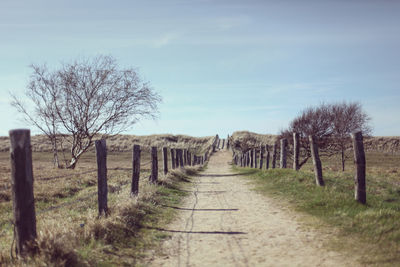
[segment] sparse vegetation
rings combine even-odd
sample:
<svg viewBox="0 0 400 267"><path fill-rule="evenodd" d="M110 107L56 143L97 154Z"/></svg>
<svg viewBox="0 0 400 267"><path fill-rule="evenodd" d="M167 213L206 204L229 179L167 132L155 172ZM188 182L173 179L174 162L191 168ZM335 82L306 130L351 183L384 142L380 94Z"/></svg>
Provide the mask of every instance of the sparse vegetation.
<svg viewBox="0 0 400 267"><path fill-rule="evenodd" d="M172 147L177 146L191 147L195 151L201 152L211 142L213 138L195 138L184 136L159 135L138 137L114 136L108 142L115 145L113 150L122 152L110 152L108 156L108 180L110 213L108 217L97 218L97 175L95 169L95 152L85 154L81 159L81 163L76 170L66 169L54 169L51 164L52 152L33 152L33 158L35 182L34 187L38 237L35 249L38 253L33 257L28 258L25 263L13 260L10 256L13 234L11 222L12 215L9 179L10 174L9 153L0 152L0 167L2 171L0 178L0 236L2 241L0 245L0 265L30 265L79 266L110 265L114 266L127 265L136 265L145 259L145 253L150 248L157 252L157 243L167 235L154 229L162 226L171 220L175 211L167 206L176 206L185 194L184 188L190 180L189 175L195 174L200 168L189 167L172 171L167 176L160 174L160 182L156 185L149 184L150 165L145 165L141 170L140 192L137 198L130 197L131 161L131 152L123 152L129 141L142 144L154 144ZM149 154L145 148L142 157L142 162L150 161ZM161 161L161 151L158 159Z"/></svg>
<svg viewBox="0 0 400 267"><path fill-rule="evenodd" d="M333 158L323 157L322 162L326 187L315 186L311 163L307 163L300 172L289 169L258 170L246 168L234 168L239 172L247 175L253 180L256 190L264 194L271 195L276 197L300 211L313 215L334 227L339 229L342 237L340 246L350 250L360 249L364 255L363 264L382 266L391 266L400 264L399 250L400 246L400 169L399 165L400 155L376 152L367 152L367 206L361 205L354 200L354 172L351 167L346 172L341 172L341 164Z"/></svg>
<svg viewBox="0 0 400 267"><path fill-rule="evenodd" d="M59 167L58 152L66 134L68 134L67 142L70 153L70 160L66 167L74 169L79 159L93 144L96 137L104 138L110 134L117 134L127 129L144 117L154 118L158 111L158 104L162 99L147 82L142 81L137 71L133 68L120 69L114 57L100 55L95 57L78 59L71 63L64 63L58 69L50 70L45 66L31 65L32 71L25 95L32 103L33 111L18 97L14 95L12 104L24 117L27 121L46 135L51 142L55 166Z"/></svg>

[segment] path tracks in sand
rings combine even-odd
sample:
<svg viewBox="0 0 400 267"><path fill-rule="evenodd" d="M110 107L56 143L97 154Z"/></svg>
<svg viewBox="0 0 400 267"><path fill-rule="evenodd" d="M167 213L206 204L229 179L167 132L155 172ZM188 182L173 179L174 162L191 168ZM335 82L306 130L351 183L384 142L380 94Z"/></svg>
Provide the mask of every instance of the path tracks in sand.
<svg viewBox="0 0 400 267"><path fill-rule="evenodd" d="M211 157L207 170L195 177L191 193L179 207L171 207L179 210L178 218L164 229L157 229L170 233L171 237L162 244L162 256L157 256L150 262L150 266L358 266L359 264L353 259L345 256L336 251L330 251L323 247L323 242L332 237L328 234L324 234L303 225L300 221L301 215L278 203L276 199L266 197L254 192L247 179L233 172L229 163L231 159L231 153L227 151L219 151Z"/></svg>

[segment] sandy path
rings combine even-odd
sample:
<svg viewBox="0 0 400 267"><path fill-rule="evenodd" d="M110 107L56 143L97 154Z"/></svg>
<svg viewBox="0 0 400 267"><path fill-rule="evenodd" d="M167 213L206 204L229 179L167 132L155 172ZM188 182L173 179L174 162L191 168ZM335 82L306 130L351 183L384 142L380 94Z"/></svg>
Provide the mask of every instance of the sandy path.
<svg viewBox="0 0 400 267"><path fill-rule="evenodd" d="M298 221L299 215L277 204L276 200L270 199L251 191L251 187L243 177L233 174L228 163L231 158L231 154L225 151L214 154L208 165L208 169L196 178L192 193L180 208L179 218L164 230L172 234L172 238L164 242L161 250L164 255L152 261L150 266L351 266L358 266L354 261L341 255L337 252L325 250L322 246L324 239L329 238L301 225Z"/></svg>

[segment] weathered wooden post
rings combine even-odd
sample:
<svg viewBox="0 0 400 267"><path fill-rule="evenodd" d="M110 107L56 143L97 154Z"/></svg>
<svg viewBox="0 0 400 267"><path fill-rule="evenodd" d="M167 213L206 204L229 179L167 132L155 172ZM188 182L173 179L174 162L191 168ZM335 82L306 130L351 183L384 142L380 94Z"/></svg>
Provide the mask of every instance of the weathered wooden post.
<svg viewBox="0 0 400 267"><path fill-rule="evenodd" d="M287 166L287 139L284 138L280 140L280 168L286 168Z"/></svg>
<svg viewBox="0 0 400 267"><path fill-rule="evenodd" d="M175 149L171 148L170 150L171 158L171 165L172 169L175 169L176 168L175 153Z"/></svg>
<svg viewBox="0 0 400 267"><path fill-rule="evenodd" d="M320 186L324 186L324 182L322 172L322 168L321 161L319 155L318 146L317 144L314 136L310 135L309 138L311 149L312 158L313 162L316 184Z"/></svg>
<svg viewBox="0 0 400 267"><path fill-rule="evenodd" d="M32 166L32 158L30 136L30 130L26 129L17 129L9 131L10 143L11 169L11 183L13 207L13 215L15 230L16 254L20 256L25 256L27 252L26 245L31 242L34 242L37 236L36 227L36 220L33 189L33 182L34 182Z"/></svg>
<svg viewBox="0 0 400 267"><path fill-rule="evenodd" d="M253 168L254 166L254 148L253 148L249 151L250 155L250 167Z"/></svg>
<svg viewBox="0 0 400 267"><path fill-rule="evenodd" d="M132 174L131 193L131 196L135 196L138 195L139 191L139 187L140 169L140 154L141 152L140 147L139 145L135 145L133 146L132 159L132 170L133 168Z"/></svg>
<svg viewBox="0 0 400 267"><path fill-rule="evenodd" d="M218 149L220 149L220 141L222 140L218 139L217 148Z"/></svg>
<svg viewBox="0 0 400 267"><path fill-rule="evenodd" d="M225 143L225 139L222 139L222 148L220 149L224 149Z"/></svg>
<svg viewBox="0 0 400 267"><path fill-rule="evenodd" d="M181 149L175 149L175 154L176 168L183 167L181 166L180 165L179 156L180 150Z"/></svg>
<svg viewBox="0 0 400 267"><path fill-rule="evenodd" d="M192 155L188 150L188 155L187 158L189 167L190 165L191 167L193 163L192 160Z"/></svg>
<svg viewBox="0 0 400 267"><path fill-rule="evenodd" d="M270 156L269 145L266 145L266 169L269 169L270 161Z"/></svg>
<svg viewBox="0 0 400 267"><path fill-rule="evenodd" d="M362 204L366 204L366 162L363 141L363 136L361 131L358 131L351 134L353 141L354 157L354 161L356 166L355 183L355 199Z"/></svg>
<svg viewBox="0 0 400 267"><path fill-rule="evenodd" d="M299 148L300 150L299 141L299 133L293 133L293 152L294 153L293 158L293 169L297 171L298 169L299 171Z"/></svg>
<svg viewBox="0 0 400 267"><path fill-rule="evenodd" d="M151 147L151 169L150 182L152 183L156 183L158 179L158 162L157 147Z"/></svg>
<svg viewBox="0 0 400 267"><path fill-rule="evenodd" d="M108 198L107 175L107 166L106 162L107 158L106 139L96 140L95 142L96 152L97 164L98 170L97 168L98 180L98 206L99 216L103 215L107 215L108 211L108 206L107 202Z"/></svg>
<svg viewBox="0 0 400 267"><path fill-rule="evenodd" d="M262 169L263 167L263 163L264 153L265 147L264 145L260 145L260 164L259 169L263 170Z"/></svg>
<svg viewBox="0 0 400 267"><path fill-rule="evenodd" d="M186 166L187 164L187 150L185 149L183 149L183 166Z"/></svg>
<svg viewBox="0 0 400 267"><path fill-rule="evenodd" d="M226 144L226 149L229 150L230 146L229 135L227 135L227 138L226 141L227 139Z"/></svg>
<svg viewBox="0 0 400 267"><path fill-rule="evenodd" d="M181 168L184 167L183 154L183 149L179 149L179 164Z"/></svg>
<svg viewBox="0 0 400 267"><path fill-rule="evenodd" d="M253 149L254 157L253 155L254 159L254 168L258 168L258 162L257 164L258 159L257 154L257 148L255 148Z"/></svg>
<svg viewBox="0 0 400 267"><path fill-rule="evenodd" d="M165 147L163 147L163 156L164 170L164 174L167 174L168 172L168 161L167 148Z"/></svg>
<svg viewBox="0 0 400 267"><path fill-rule="evenodd" d="M273 169L276 168L276 164L277 150L277 143L275 142L273 146L272 159L272 167Z"/></svg>

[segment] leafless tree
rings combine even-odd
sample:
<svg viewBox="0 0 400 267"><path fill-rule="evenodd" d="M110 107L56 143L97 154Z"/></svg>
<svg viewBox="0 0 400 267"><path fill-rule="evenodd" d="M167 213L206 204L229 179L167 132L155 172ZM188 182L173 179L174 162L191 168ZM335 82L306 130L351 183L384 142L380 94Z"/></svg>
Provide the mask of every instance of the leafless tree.
<svg viewBox="0 0 400 267"><path fill-rule="evenodd" d="M37 88L48 88L51 102L51 113L55 118L57 129L70 135L69 141L71 146L71 159L67 167L74 169L81 155L91 147L95 138L106 137L107 135L119 133L129 128L141 118L146 117L154 118L157 114L158 104L162 99L150 86L147 82L143 82L136 71L132 68L124 69L119 69L116 61L112 56L101 56L90 59L80 59L70 63L63 63L60 69L50 72L44 67L41 72L41 77L52 77L51 82L46 83L42 78L38 79L33 86L29 86L26 95L32 99L32 95L37 96ZM36 121L35 125L39 125L43 119L40 112L30 119ZM14 97L14 106L24 106L18 99ZM48 85L53 84L53 89Z"/></svg>
<svg viewBox="0 0 400 267"><path fill-rule="evenodd" d="M26 97L32 101L34 107L33 111L27 108L24 102L15 95L11 93L12 99L11 105L15 107L20 112L24 114L24 117L27 122L35 126L48 137L51 143L53 152L53 162L55 167L60 167L58 155L58 143L62 140L58 140L60 137L59 133L60 121L57 116L55 103L53 99L58 89L57 86L57 74L49 72L46 66L31 65L33 72L30 77L30 81L27 87L26 93Z"/></svg>
<svg viewBox="0 0 400 267"><path fill-rule="evenodd" d="M287 138L292 143L292 138L294 131L300 134L300 155L302 159L298 167L303 166L311 156L310 146L308 136L312 135L316 137L317 143L322 155L331 156L341 153L342 170L344 170L345 158L345 151L351 144L349 137L350 133L358 128L366 134L370 133L371 129L368 123L370 119L366 113L362 109L361 104L355 102L349 103L344 102L332 104L321 104L320 106L307 108L297 117L291 122L288 128L280 132L280 138Z"/></svg>
<svg viewBox="0 0 400 267"><path fill-rule="evenodd" d="M332 128L333 131L331 141L334 147L334 150L338 151L340 154L342 170L343 172L345 169L345 162L347 158L345 152L345 151L351 147L351 141L350 134L357 130L361 130L364 136L369 135L372 130L369 125L370 117L363 111L360 103L355 102L349 103L345 102L338 104L331 107L334 118Z"/></svg>

